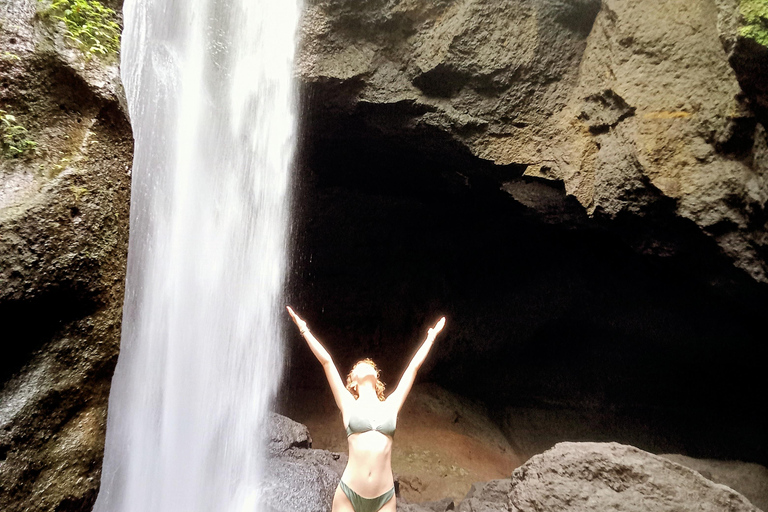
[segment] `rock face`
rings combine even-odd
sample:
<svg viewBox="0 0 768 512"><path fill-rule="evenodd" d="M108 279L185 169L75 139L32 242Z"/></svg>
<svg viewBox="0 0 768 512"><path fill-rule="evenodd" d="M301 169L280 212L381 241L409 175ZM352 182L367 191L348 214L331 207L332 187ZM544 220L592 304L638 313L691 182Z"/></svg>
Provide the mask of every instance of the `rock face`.
<svg viewBox="0 0 768 512"><path fill-rule="evenodd" d="M79 50L68 45L59 27L44 20L35 12L44 6L35 0L0 2L0 108L26 130L23 137L38 144L34 149L15 157L5 152L0 157L0 315L2 354L0 370L0 510L9 511L88 510L96 496L99 482L109 386L118 351L126 254L132 141L130 125L121 106L117 60L85 59Z"/></svg>
<svg viewBox="0 0 768 512"><path fill-rule="evenodd" d="M431 317L446 314L451 321L439 349L423 368L422 376L456 392L518 407L545 403L596 412L608 406L657 426L673 420L682 426L670 438L696 456L767 461L758 438L744 443L738 454L713 448L724 441L739 445L739 436L719 435L689 443L689 437L722 430L711 425L719 417L730 423L723 431L761 432L766 425L754 426L757 380L765 361L763 312L768 305L766 282L766 137L760 85L766 83L761 45L745 40L740 2L705 0L664 2L581 1L499 2L489 0L399 1L316 0L307 3L299 63L306 108L304 165L300 168L297 250L291 297L344 367L369 354L396 376ZM305 381L314 362L297 338L293 374Z"/></svg>
<svg viewBox="0 0 768 512"><path fill-rule="evenodd" d="M680 231L667 238L660 227L671 219L682 220L680 230L709 236L736 266L759 282L768 283L768 228L765 207L768 196L768 142L766 138L762 84L767 83L765 48L738 34L744 21L736 1L682 0L664 3L579 0L537 2L477 0L444 0L439 2L315 0L306 9L299 71L308 89L314 144L324 136L338 140L341 134L388 138L424 154L466 156L476 164L445 171L445 179L470 182L477 177L478 161L491 163L493 183L528 208L561 223L571 222L567 215L554 213L550 197L525 192L532 181L560 183L589 215L610 220L629 217L644 217L653 226L656 214L664 217L650 241L645 234L631 242L639 252L667 256L683 250L674 240L683 236Z"/></svg>
<svg viewBox="0 0 768 512"><path fill-rule="evenodd" d="M640 511L759 511L744 496L723 485L716 484L690 469L630 446L613 443L561 443L545 453L535 456L513 473L508 508L512 512L545 510L580 511L593 510Z"/></svg>
<svg viewBox="0 0 768 512"><path fill-rule="evenodd" d="M264 488L264 501L269 510L276 512L323 512L330 510L335 490L347 461L347 455L311 449L311 438L306 427L281 415L273 414L270 419L268 430L269 434L266 482Z"/></svg>

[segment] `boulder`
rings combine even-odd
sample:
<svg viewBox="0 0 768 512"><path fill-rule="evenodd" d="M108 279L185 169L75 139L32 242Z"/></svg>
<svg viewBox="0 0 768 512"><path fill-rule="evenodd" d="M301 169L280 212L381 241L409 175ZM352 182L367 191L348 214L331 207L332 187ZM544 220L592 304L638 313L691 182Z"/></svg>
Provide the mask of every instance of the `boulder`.
<svg viewBox="0 0 768 512"><path fill-rule="evenodd" d="M509 496L510 511L517 512L546 510L575 511L609 510L620 511L698 511L758 512L757 508L742 495L726 486L712 482L697 472L666 459L630 446L613 443L568 443L561 443L544 453L533 457L512 474Z"/></svg>
<svg viewBox="0 0 768 512"><path fill-rule="evenodd" d="M267 424L267 451L266 472L263 487L263 501L268 510L275 512L325 512L331 508L334 493L347 462L347 455L321 450L311 449L311 439L307 427L284 416L272 413Z"/></svg>
<svg viewBox="0 0 768 512"><path fill-rule="evenodd" d="M509 495L511 483L510 479L499 479L486 482L475 483L457 508L458 512L501 512L509 510Z"/></svg>
<svg viewBox="0 0 768 512"><path fill-rule="evenodd" d="M312 440L308 428L304 425L279 414L275 413L271 413L267 425L267 435L268 451L271 456L277 456L285 452L291 448L312 448Z"/></svg>
<svg viewBox="0 0 768 512"><path fill-rule="evenodd" d="M320 450L301 448L290 448L278 456L267 458L267 471L262 495L268 510L275 512L326 512L330 509L335 491L347 461L346 455Z"/></svg>

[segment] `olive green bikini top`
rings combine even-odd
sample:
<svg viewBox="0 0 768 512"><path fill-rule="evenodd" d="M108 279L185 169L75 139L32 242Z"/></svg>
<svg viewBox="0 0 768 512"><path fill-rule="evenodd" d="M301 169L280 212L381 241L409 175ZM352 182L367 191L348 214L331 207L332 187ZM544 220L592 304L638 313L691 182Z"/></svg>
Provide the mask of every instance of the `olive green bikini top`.
<svg viewBox="0 0 768 512"><path fill-rule="evenodd" d="M363 415L356 411L350 414L348 423L346 427L347 437L355 433L360 433L375 430L383 434L393 438L395 433L397 417L397 412L375 419L379 421L376 424L374 419Z"/></svg>

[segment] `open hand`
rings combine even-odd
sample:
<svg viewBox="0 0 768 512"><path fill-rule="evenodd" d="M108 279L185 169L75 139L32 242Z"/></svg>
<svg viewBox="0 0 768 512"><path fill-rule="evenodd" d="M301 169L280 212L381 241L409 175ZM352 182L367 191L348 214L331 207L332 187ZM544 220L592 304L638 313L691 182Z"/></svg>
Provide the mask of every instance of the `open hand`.
<svg viewBox="0 0 768 512"><path fill-rule="evenodd" d="M428 336L432 339L434 339L442 330L445 325L446 320L443 316L435 325L435 326L429 329L428 332Z"/></svg>
<svg viewBox="0 0 768 512"><path fill-rule="evenodd" d="M290 306L285 306L292 319L302 333L307 330L308 330L306 322L298 316Z"/></svg>

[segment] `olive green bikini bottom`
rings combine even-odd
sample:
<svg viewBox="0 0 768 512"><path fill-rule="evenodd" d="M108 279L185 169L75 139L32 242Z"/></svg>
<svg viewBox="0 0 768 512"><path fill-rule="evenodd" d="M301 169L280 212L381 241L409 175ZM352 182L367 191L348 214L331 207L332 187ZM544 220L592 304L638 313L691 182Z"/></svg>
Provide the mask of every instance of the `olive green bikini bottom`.
<svg viewBox="0 0 768 512"><path fill-rule="evenodd" d="M351 503L355 512L376 512L382 508L389 500L391 500L395 493L394 487L388 491L377 497L373 498L365 498L361 496L354 491L342 481L340 481L339 486Z"/></svg>

